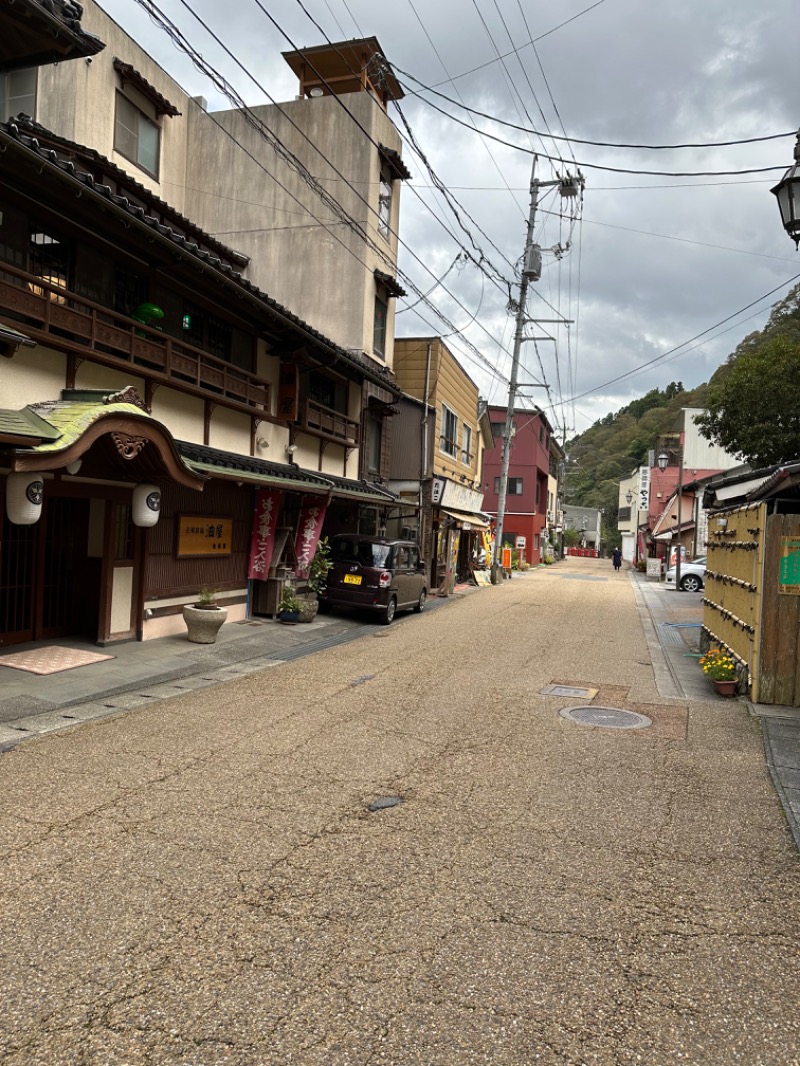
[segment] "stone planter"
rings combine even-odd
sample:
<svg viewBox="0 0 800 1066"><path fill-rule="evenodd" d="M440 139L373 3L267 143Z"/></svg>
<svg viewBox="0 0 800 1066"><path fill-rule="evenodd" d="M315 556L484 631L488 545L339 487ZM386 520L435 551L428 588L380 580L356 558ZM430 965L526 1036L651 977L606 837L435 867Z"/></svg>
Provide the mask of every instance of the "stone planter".
<svg viewBox="0 0 800 1066"><path fill-rule="evenodd" d="M738 684L738 679L732 679L728 680L712 680L712 684L716 693L721 696L728 697L732 697L736 695Z"/></svg>
<svg viewBox="0 0 800 1066"><path fill-rule="evenodd" d="M300 603L299 622L309 623L314 620L318 612L319 606L319 602L316 594L297 596Z"/></svg>
<svg viewBox="0 0 800 1066"><path fill-rule="evenodd" d="M199 607L188 604L183 606L183 615L188 631L188 638L192 643L211 644L216 642L218 631L227 619L227 609L222 607Z"/></svg>

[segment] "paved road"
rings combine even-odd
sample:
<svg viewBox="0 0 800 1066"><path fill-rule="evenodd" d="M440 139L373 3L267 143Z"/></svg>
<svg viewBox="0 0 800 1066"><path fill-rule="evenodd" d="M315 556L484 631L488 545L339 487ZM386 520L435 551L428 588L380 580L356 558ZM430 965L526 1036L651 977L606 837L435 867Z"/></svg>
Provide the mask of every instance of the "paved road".
<svg viewBox="0 0 800 1066"><path fill-rule="evenodd" d="M690 702L660 698L629 578L599 564L541 570L309 658L25 743L0 756L0 1059L5 1066L254 1066L258 1064L430 1066L564 1064L790 1064L800 1062L800 866L765 764L759 727L739 701ZM573 724L559 712L590 701L540 694L551 683L598 689L592 704L646 714L653 726L629 731ZM368 804L386 795L402 797L402 804L370 813Z"/></svg>

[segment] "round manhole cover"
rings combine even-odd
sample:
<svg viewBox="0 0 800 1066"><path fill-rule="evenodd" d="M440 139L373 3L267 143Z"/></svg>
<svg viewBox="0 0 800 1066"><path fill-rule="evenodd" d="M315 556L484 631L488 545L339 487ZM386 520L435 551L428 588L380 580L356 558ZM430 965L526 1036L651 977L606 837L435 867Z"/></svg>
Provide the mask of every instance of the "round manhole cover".
<svg viewBox="0 0 800 1066"><path fill-rule="evenodd" d="M651 719L641 714L616 708L584 705L562 709L560 713L562 717L577 724L615 729L637 729L649 727L652 723Z"/></svg>

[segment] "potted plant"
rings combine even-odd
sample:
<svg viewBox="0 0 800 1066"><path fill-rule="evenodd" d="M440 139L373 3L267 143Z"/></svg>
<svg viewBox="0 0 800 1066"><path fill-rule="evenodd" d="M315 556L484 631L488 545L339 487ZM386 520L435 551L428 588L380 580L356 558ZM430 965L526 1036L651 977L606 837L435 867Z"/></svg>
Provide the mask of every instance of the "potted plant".
<svg viewBox="0 0 800 1066"><path fill-rule="evenodd" d="M731 655L719 648L713 647L699 659L699 665L717 693L721 695L731 697L735 695L738 687L738 679L735 662Z"/></svg>
<svg viewBox="0 0 800 1066"><path fill-rule="evenodd" d="M319 608L319 593L324 587L327 579L327 575L332 565L330 561L330 548L327 537L319 541L306 578L296 587L295 594L300 603L300 622L310 622L315 618Z"/></svg>
<svg viewBox="0 0 800 1066"><path fill-rule="evenodd" d="M277 613L277 620L284 624L295 624L300 621L301 609L301 604L292 586L288 584L284 587L278 606Z"/></svg>
<svg viewBox="0 0 800 1066"><path fill-rule="evenodd" d="M218 631L227 619L227 608L220 606L216 600L217 590L204 586L200 591L196 601L192 604L186 604L183 608L183 617L187 627L189 641L196 643L209 644L216 642Z"/></svg>

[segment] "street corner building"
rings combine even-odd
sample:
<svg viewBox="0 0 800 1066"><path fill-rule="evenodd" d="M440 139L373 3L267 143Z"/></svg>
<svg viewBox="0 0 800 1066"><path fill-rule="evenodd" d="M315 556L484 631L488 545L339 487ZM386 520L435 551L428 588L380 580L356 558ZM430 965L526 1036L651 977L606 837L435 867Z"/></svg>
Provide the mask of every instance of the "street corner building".
<svg viewBox="0 0 800 1066"><path fill-rule="evenodd" d="M331 169L354 157L364 173L350 176L355 187L374 190L364 234L367 267L342 247L305 236L292 245L284 232L264 243L263 224L250 214L259 203L271 219L287 195L260 163L267 150L246 116L235 110L211 117L199 99L191 99L95 4L22 0L0 12L0 75L4 89L0 131L0 645L74 637L103 643L183 632L182 609L204 587L214 588L231 621L276 610L283 582L299 569L319 538L343 531L382 533L397 496L388 487L392 416L399 393L392 371L399 184L409 176L399 155L400 139L385 110L399 92L374 37L347 43L362 67L382 75L347 81L336 66L350 60L335 46L285 54L301 81L299 98L259 117L294 130L295 148L306 141L296 133L333 121L343 123ZM360 122L340 116L330 96L339 94ZM246 244L231 247L224 233L242 232Z"/></svg>

